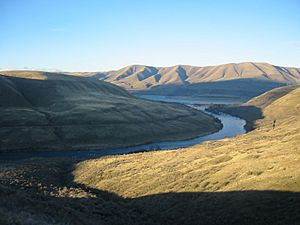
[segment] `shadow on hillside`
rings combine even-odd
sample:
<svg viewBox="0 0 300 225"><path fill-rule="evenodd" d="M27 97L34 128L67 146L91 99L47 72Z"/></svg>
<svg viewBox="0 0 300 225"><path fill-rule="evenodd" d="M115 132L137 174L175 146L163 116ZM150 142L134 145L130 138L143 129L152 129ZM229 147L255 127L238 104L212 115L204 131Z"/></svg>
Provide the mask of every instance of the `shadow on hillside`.
<svg viewBox="0 0 300 225"><path fill-rule="evenodd" d="M293 224L300 224L300 216L299 212L300 206L300 193L272 191L232 191L230 192L189 193L170 193L148 196L131 200L133 205L137 206L151 216L156 219L157 224L206 224Z"/></svg>
<svg viewBox="0 0 300 225"><path fill-rule="evenodd" d="M5 215L13 215L12 218L22 218L26 212L26 217L30 222L39 220L40 224L56 224L56 222L76 225L82 224L131 225L138 224L168 225L231 224L247 224L251 225L256 224L300 224L300 193L296 192L278 191L241 191L219 192L169 193L158 194L135 198L123 198L115 194L91 188L81 184L73 183L72 178L68 171L63 177L61 174L68 170L65 165L58 174L61 179L56 179L58 183L53 183L63 190L59 197L55 197L40 191L34 188L24 189L14 185L14 187L0 184L0 216ZM40 170L40 177L36 183L49 187L50 183L44 173L48 169ZM89 193L80 197L77 190L84 190L84 193Z"/></svg>
<svg viewBox="0 0 300 225"><path fill-rule="evenodd" d="M189 84L166 84L154 87L148 90L142 91L135 91L135 93L144 94L153 94L171 96L188 96L193 97L202 96L212 96L225 98L230 97L240 98L246 100L259 95L265 92L277 87L286 85L282 83L269 81L260 79L250 78L246 78L244 79L240 79L230 80L211 82L193 83Z"/></svg>
<svg viewBox="0 0 300 225"><path fill-rule="evenodd" d="M54 109L60 111L65 110L69 110L70 107L74 107L74 103L92 103L104 94L117 94L126 97L131 97L131 95L123 89L109 83L100 81L89 77L81 77L52 73L42 73L47 78L43 79L33 79L22 77L18 77L3 75L0 74L0 88L3 88L3 92L6 95L0 95L0 106L7 107L7 106L20 107L43 107L49 109ZM81 100L83 97L84 101Z"/></svg>

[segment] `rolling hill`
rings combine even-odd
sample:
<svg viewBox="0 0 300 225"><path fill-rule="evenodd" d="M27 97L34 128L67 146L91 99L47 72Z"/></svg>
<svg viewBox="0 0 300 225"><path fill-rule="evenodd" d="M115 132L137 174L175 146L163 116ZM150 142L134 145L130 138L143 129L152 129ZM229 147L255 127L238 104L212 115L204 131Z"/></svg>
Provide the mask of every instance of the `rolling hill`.
<svg viewBox="0 0 300 225"><path fill-rule="evenodd" d="M248 62L235 64L234 63L215 66L200 67L181 65L170 67L156 67L140 65L134 65L123 68L119 70L100 73L73 73L77 75L93 76L123 87L134 92L145 94L191 96L202 96L229 97L245 99L249 99L273 88L290 84L294 84L300 82L300 68L295 68L275 66L267 63L257 63Z"/></svg>
<svg viewBox="0 0 300 225"><path fill-rule="evenodd" d="M184 139L217 131L222 126L210 116L182 105L160 103L136 98L125 90L115 85L90 77L79 77L55 73L27 71L2 71L0 77L0 151L25 150L31 151L40 150L49 150L98 149L122 147L165 140Z"/></svg>
<svg viewBox="0 0 300 225"><path fill-rule="evenodd" d="M290 89L286 87L273 90L249 102L260 110L263 118L256 120L257 128L246 134L217 141L211 141L191 147L174 151L159 151L106 157L83 161L68 159L59 159L43 160L35 159L18 162L1 163L0 168L0 224L38 224L97 224L120 225L129 224L158 225L241 224L249 225L256 224L300 224L300 167L300 87ZM275 118L277 120L275 128L271 127Z"/></svg>

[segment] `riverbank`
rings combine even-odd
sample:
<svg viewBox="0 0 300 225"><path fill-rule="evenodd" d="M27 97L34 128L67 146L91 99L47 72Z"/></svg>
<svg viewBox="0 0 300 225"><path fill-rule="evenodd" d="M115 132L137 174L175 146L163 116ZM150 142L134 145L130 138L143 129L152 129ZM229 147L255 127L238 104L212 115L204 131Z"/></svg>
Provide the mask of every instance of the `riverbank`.
<svg viewBox="0 0 300 225"><path fill-rule="evenodd" d="M253 130L259 126L259 122L266 116L263 114L263 110L274 101L288 94L296 89L300 87L299 85L288 85L290 86L279 87L267 92L248 101L242 104L218 104L212 105L206 110L208 111L217 114L221 112L229 114L240 118L246 121L246 123L244 127L247 132ZM268 122L273 124L275 120L275 127L276 125L276 116Z"/></svg>
<svg viewBox="0 0 300 225"><path fill-rule="evenodd" d="M84 159L101 157L110 155L125 154L139 152L153 151L171 149L175 149L187 147L207 141L212 140L217 140L225 138L232 137L239 134L243 134L245 131L243 128L245 121L241 119L229 115L223 114L212 114L209 116L214 116L222 124L222 128L218 132L209 133L203 136L181 140L158 142L142 145L133 146L125 148L108 149L98 150L91 150L59 151L49 151L27 152L13 152L7 153L0 155L0 161L19 160L31 158L71 158ZM197 110L205 111L205 107L201 107L195 106Z"/></svg>

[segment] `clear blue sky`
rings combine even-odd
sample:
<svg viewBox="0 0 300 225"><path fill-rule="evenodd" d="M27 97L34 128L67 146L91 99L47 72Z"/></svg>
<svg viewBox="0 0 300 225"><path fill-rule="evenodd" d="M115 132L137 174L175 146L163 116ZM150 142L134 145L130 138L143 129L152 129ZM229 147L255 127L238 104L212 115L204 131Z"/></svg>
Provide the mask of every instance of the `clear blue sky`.
<svg viewBox="0 0 300 225"><path fill-rule="evenodd" d="M21 69L26 67L34 69L57 69L71 71L99 71L119 68L131 64L142 64L158 66L166 66L178 64L184 64L204 66L235 62L251 61L268 62L276 65L293 66L300 67L300 0L234 0L230 1L170 0L24 0L0 0L0 26L1 30L0 39L0 69Z"/></svg>

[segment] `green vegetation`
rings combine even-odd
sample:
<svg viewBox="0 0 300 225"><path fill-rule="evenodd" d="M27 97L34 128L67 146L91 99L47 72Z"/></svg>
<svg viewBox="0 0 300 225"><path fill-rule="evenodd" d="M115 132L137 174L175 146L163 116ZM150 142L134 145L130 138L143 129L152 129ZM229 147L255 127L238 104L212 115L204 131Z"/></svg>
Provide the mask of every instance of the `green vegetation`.
<svg viewBox="0 0 300 225"><path fill-rule="evenodd" d="M30 160L19 162L3 163L0 167L0 215L4 224L131 224L161 224L165 225L224 224L299 224L300 190L300 87L294 90L278 89L273 91L278 93L282 90L285 94L279 94L268 103L261 101L263 118L255 122L257 128L244 135L217 141L211 141L189 148L172 151L159 151L106 157L78 162L77 161L60 159L54 160ZM275 127L272 126L274 119L278 120ZM270 99L265 97L257 99Z"/></svg>
<svg viewBox="0 0 300 225"><path fill-rule="evenodd" d="M79 77L54 73L27 71L12 71L8 72L1 72L0 81L0 151L24 150L33 151L37 150L98 149L122 147L166 140L185 139L210 133L217 131L221 125L211 117L198 111L182 105L155 102L136 98L123 89L112 84L100 81L92 77Z"/></svg>

